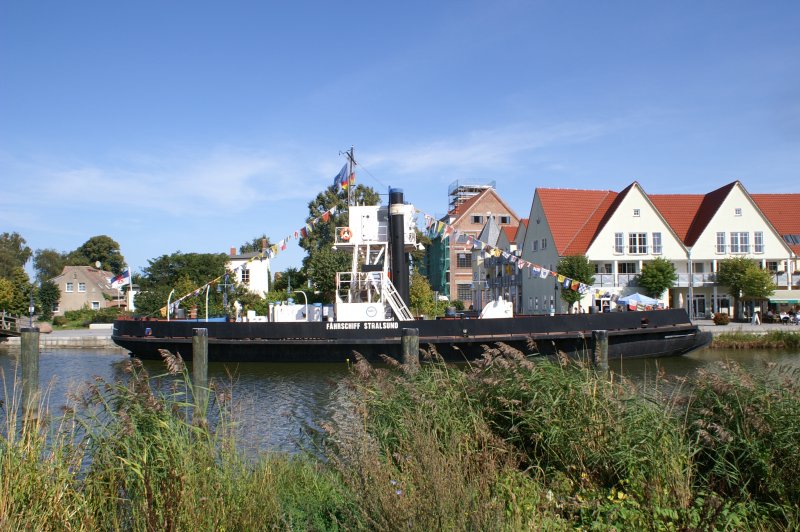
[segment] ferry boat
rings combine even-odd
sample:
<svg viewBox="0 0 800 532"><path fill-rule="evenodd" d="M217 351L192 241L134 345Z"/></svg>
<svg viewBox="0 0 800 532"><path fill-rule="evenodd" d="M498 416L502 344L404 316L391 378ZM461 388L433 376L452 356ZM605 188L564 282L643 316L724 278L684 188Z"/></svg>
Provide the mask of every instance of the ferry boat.
<svg viewBox="0 0 800 532"><path fill-rule="evenodd" d="M447 361L463 361L481 357L486 348L501 342L530 354L582 356L593 350L592 330L607 331L609 359L677 356L702 347L711 342L711 334L699 331L682 309L580 314L514 316L512 303L501 299L488 304L478 316L458 316L435 319L416 319L409 310L409 253L417 246L413 206L404 202L402 189L390 189L388 206L349 206L348 227L336 227L336 247L351 251L350 271L336 273L336 299L330 306L280 305L260 320L220 321L161 319L118 319L113 323L112 340L139 358L160 358L160 350L165 349L191 360L193 329L207 328L209 360L224 362L341 362L353 359L355 351L369 359L378 359L382 354L401 360L403 335L418 332L420 349L434 350Z"/></svg>

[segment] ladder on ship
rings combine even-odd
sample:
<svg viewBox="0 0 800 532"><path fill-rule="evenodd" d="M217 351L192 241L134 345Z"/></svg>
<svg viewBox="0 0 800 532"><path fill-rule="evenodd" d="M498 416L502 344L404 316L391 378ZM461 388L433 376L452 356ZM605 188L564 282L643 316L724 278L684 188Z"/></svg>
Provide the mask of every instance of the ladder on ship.
<svg viewBox="0 0 800 532"><path fill-rule="evenodd" d="M411 321L414 319L407 306L399 294L389 278L384 276L383 279L383 291L388 302L397 317L399 321Z"/></svg>

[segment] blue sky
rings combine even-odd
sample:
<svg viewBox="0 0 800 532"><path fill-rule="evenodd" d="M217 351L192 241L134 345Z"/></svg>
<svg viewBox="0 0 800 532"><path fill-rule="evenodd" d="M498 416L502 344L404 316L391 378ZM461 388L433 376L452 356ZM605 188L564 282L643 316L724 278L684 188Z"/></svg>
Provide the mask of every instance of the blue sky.
<svg viewBox="0 0 800 532"><path fill-rule="evenodd" d="M535 187L622 189L636 179L650 193L704 193L739 178L750 192L800 192L800 5L796 2L537 2L533 1L383 2L99 2L0 2L0 231L18 231L33 249L74 250L91 236L106 234L118 241L134 272L146 267L148 259L175 252L224 252L265 232L275 242L303 225L308 202L329 184L345 160L338 154L353 145L363 167L357 178L384 194L389 186L403 188L407 200L434 216L446 212L448 184L456 180L491 181L519 216L527 216ZM301 264L302 250L294 243L273 262L277 271Z"/></svg>

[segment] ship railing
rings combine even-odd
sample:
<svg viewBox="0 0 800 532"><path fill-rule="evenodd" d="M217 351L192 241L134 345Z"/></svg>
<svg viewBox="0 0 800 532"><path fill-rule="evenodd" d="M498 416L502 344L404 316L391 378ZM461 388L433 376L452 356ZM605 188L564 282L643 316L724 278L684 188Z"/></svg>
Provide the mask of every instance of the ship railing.
<svg viewBox="0 0 800 532"><path fill-rule="evenodd" d="M383 272L339 272L337 275L337 289L336 293L338 301L348 303L361 303L365 302L376 303L380 303L384 301L383 286Z"/></svg>

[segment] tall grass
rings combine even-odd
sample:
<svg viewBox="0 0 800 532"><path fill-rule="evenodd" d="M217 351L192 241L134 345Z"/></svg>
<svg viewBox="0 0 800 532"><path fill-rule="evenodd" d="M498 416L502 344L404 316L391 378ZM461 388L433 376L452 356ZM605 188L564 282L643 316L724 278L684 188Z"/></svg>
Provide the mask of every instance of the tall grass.
<svg viewBox="0 0 800 532"><path fill-rule="evenodd" d="M763 334L738 332L726 333L714 336L711 346L713 348L743 349L764 348L772 348L796 350L800 349L800 332L785 330L771 330Z"/></svg>
<svg viewBox="0 0 800 532"><path fill-rule="evenodd" d="M480 363L458 368L434 362L413 373L400 366L376 369L360 359L347 383L351 409L328 427L324 457L243 456L235 439L235 424L232 392L212 383L212 407L219 412L209 424L192 418L191 384L179 360L168 360L173 375L151 377L134 361L124 382L92 381L55 425L44 415L32 420L20 411L17 391L8 391L2 406L5 421L0 447L0 529L73 530L317 530L356 529L385 530L543 529L692 530L791 529L800 527L800 487L793 476L800 467L800 392L797 375L773 369L750 374L733 365L719 366L687 380L671 395L662 397L660 385L642 391L615 376L598 375L592 368L566 359L533 361L505 345L487 349Z"/></svg>

